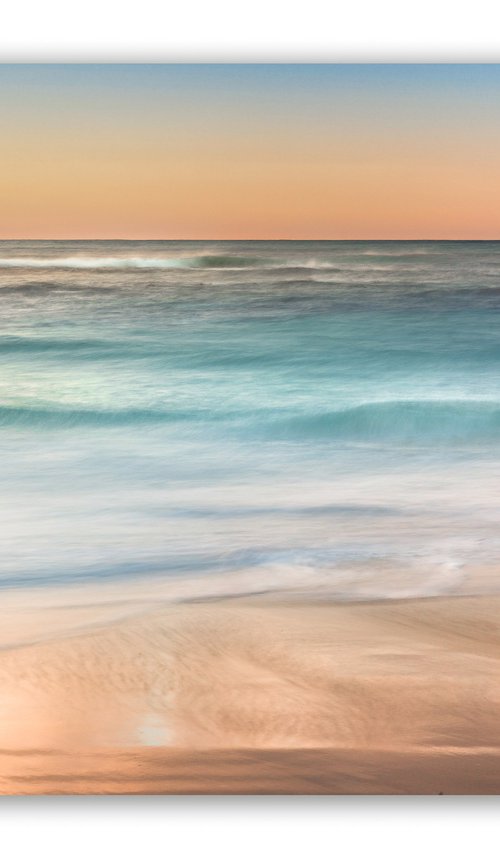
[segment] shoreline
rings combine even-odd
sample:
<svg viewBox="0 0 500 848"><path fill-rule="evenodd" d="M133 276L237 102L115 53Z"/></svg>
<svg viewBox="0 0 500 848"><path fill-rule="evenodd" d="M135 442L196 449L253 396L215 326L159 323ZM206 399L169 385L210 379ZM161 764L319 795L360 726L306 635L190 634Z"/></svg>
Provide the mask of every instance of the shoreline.
<svg viewBox="0 0 500 848"><path fill-rule="evenodd" d="M325 795L497 795L500 790L500 752L440 751L364 751L344 749L271 750L237 749L209 749L202 751L175 749L105 749L87 751L0 752L0 795Z"/></svg>
<svg viewBox="0 0 500 848"><path fill-rule="evenodd" d="M439 597L385 601L335 602L299 596L257 596L173 604L74 634L0 652L0 794L125 792L168 793L405 793L496 793L500 791L500 596Z"/></svg>

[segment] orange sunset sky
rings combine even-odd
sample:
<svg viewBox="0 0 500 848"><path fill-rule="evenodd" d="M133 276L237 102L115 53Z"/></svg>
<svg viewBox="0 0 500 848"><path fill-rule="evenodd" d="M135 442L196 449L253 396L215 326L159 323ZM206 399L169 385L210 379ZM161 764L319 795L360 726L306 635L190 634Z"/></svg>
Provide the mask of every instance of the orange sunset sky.
<svg viewBox="0 0 500 848"><path fill-rule="evenodd" d="M0 238L263 239L449 238L500 239L500 65L126 65L0 65Z"/></svg>

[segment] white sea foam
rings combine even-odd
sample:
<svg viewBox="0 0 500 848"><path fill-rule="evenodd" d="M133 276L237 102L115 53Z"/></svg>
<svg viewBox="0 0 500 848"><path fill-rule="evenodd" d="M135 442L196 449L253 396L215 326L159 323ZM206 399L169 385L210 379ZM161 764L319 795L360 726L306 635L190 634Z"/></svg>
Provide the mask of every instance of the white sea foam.
<svg viewBox="0 0 500 848"><path fill-rule="evenodd" d="M125 270L130 269L147 270L179 268L186 264L185 260L169 258L135 257L87 257L81 256L35 258L18 256L19 257L0 257L0 268L52 269L99 270Z"/></svg>
<svg viewBox="0 0 500 848"><path fill-rule="evenodd" d="M6 256L0 257L0 268L24 269L103 270L113 271L170 270L175 269L198 270L242 270L256 268L267 270L301 269L306 270L338 270L335 264L328 261L311 258L298 261L292 259L284 262L260 257L256 258L245 256L217 253L195 253L188 255L164 257L160 256L82 256L78 255L68 256L48 256L42 257Z"/></svg>

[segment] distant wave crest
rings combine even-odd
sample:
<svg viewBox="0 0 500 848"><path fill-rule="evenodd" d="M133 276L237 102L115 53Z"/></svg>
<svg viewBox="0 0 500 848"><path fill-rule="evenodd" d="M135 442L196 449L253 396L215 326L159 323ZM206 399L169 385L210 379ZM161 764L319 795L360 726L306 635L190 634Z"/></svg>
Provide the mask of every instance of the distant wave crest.
<svg viewBox="0 0 500 848"><path fill-rule="evenodd" d="M288 263L275 261L266 257L219 254L195 254L178 258L132 256L128 257L80 256L52 257L36 258L19 256L9 257L0 257L0 269L7 269L58 270L134 271L191 270L215 269L242 270L249 268L275 269L284 268L337 270L330 262L311 259L305 260L302 264L295 261Z"/></svg>

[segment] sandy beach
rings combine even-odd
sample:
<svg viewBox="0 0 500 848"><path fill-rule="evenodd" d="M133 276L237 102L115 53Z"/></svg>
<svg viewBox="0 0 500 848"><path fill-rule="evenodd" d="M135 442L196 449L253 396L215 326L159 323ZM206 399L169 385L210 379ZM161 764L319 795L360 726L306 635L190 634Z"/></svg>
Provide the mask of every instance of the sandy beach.
<svg viewBox="0 0 500 848"><path fill-rule="evenodd" d="M50 793L497 793L500 789L500 723L500 597L462 597L357 603L321 602L314 598L262 596L166 605L146 614L134 613L110 624L96 623L97 613L90 605L74 611L78 632L3 650L0 656L0 791L5 794Z"/></svg>

